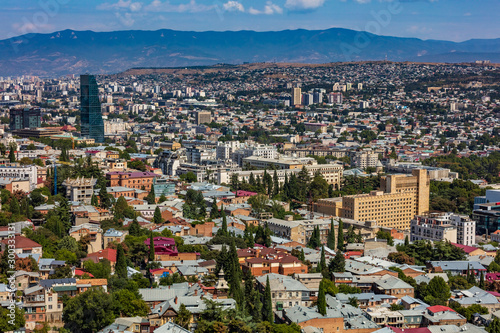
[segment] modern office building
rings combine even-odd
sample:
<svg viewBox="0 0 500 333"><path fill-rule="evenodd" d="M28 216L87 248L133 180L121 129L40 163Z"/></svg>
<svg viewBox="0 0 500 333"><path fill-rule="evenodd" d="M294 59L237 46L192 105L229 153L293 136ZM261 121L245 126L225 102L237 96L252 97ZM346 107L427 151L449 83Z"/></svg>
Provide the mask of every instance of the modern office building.
<svg viewBox="0 0 500 333"><path fill-rule="evenodd" d="M476 223L476 229L478 234L481 235L485 234L489 235L498 230L500 230L500 202L491 202L489 203L477 204L477 209L474 209L472 218Z"/></svg>
<svg viewBox="0 0 500 333"><path fill-rule="evenodd" d="M80 75L81 117L81 133L83 137L93 138L98 143L104 142L104 123L102 118L101 107L97 82L94 75Z"/></svg>
<svg viewBox="0 0 500 333"><path fill-rule="evenodd" d="M401 229L409 229L411 221L415 215L421 215L429 211L429 194L430 180L426 170L422 169L412 170L412 175L390 175L381 178L381 190L372 192L368 194L345 196L342 201L341 216L347 218L362 221L376 221L379 226Z"/></svg>
<svg viewBox="0 0 500 333"><path fill-rule="evenodd" d="M37 128L41 127L41 113L40 109L35 109L26 108L22 109L10 109L10 127L11 131L27 129L32 128Z"/></svg>

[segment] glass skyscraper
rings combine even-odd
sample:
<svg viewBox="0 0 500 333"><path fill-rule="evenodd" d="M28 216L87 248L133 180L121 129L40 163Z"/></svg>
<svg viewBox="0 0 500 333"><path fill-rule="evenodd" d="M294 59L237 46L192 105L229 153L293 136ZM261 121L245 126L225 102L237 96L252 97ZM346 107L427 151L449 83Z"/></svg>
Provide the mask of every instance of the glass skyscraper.
<svg viewBox="0 0 500 333"><path fill-rule="evenodd" d="M101 110L101 105L99 98L98 86L94 75L80 75L80 90L81 112L81 136L95 139L95 142L101 143L104 142L104 125Z"/></svg>

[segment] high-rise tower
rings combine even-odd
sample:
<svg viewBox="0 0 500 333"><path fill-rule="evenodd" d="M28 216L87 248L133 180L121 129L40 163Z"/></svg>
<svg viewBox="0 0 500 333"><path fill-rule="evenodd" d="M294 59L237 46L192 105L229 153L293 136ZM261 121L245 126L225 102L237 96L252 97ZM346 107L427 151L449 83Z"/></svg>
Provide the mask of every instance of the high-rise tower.
<svg viewBox="0 0 500 333"><path fill-rule="evenodd" d="M93 138L96 142L100 143L104 142L104 125L101 110L101 105L99 98L98 86L94 75L80 75L80 90L81 112L81 133L83 137Z"/></svg>

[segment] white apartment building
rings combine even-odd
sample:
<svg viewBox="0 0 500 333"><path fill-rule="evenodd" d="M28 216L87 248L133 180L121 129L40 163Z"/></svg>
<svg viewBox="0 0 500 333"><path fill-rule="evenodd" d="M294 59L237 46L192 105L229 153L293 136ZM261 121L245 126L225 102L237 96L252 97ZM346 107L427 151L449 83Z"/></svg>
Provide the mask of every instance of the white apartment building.
<svg viewBox="0 0 500 333"><path fill-rule="evenodd" d="M242 149L239 149L232 154L232 160L240 165L238 166L243 166L243 159L247 157L254 156L262 157L268 159L277 159L278 155L277 147L260 144Z"/></svg>
<svg viewBox="0 0 500 333"><path fill-rule="evenodd" d="M219 160L231 160L231 156L234 151L238 150L240 146L240 142L238 141L231 141L225 143L219 142L217 143L216 152L216 159Z"/></svg>
<svg viewBox="0 0 500 333"><path fill-rule="evenodd" d="M365 151L360 151L355 153L353 157L353 164L355 167L365 169L369 167L376 167L379 160L378 158L378 154L372 151L371 151L363 150Z"/></svg>
<svg viewBox="0 0 500 333"><path fill-rule="evenodd" d="M8 166L2 165L0 168L0 178L9 178L16 179L29 180L31 190L35 189L37 184L37 168L35 165L23 166Z"/></svg>
<svg viewBox="0 0 500 333"><path fill-rule="evenodd" d="M475 222L470 219L469 217L452 213L430 213L432 214L415 216L410 225L410 240L413 241L419 240L442 241L449 241L451 242L469 246L475 244Z"/></svg>
<svg viewBox="0 0 500 333"><path fill-rule="evenodd" d="M215 154L215 150L211 149L195 148L187 148L186 150L187 162L189 163L196 164L200 164L203 162L201 161L209 160L213 159Z"/></svg>

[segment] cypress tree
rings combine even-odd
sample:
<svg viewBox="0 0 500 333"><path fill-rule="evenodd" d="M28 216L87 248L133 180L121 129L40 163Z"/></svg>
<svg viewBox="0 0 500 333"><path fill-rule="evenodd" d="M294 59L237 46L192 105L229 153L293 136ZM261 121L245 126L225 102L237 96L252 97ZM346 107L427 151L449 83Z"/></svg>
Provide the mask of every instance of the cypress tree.
<svg viewBox="0 0 500 333"><path fill-rule="evenodd" d="M127 277L127 266L123 248L120 242L117 247L117 251L115 269L115 274L116 274L118 278L126 279Z"/></svg>
<svg viewBox="0 0 500 333"><path fill-rule="evenodd" d="M321 251L321 257L317 270L319 271L317 272L321 272L326 268L326 264L325 253L324 246L322 246Z"/></svg>
<svg viewBox="0 0 500 333"><path fill-rule="evenodd" d="M274 321L274 317L273 313L272 304L271 292L270 287L269 276L267 276L266 283L265 292L264 290L263 310L263 314L262 319L271 323L275 322Z"/></svg>
<svg viewBox="0 0 500 333"><path fill-rule="evenodd" d="M305 255L304 250L305 249L301 248L301 252L299 257L299 261L300 259L303 263L305 260Z"/></svg>
<svg viewBox="0 0 500 333"><path fill-rule="evenodd" d="M338 235L337 248L339 251L343 251L344 247L344 242L343 227L343 223L342 219L339 219Z"/></svg>
<svg viewBox="0 0 500 333"><path fill-rule="evenodd" d="M225 245L223 245L221 251L217 257L216 262L216 266L215 271L216 275L219 274L221 268L225 268L224 267L226 264L228 259L228 255L227 250ZM227 274L227 272L224 273Z"/></svg>
<svg viewBox="0 0 500 333"><path fill-rule="evenodd" d="M279 181L278 177L277 172L278 171L274 170L273 179L274 186L274 190L273 192L274 196L277 196L279 194L280 188Z"/></svg>
<svg viewBox="0 0 500 333"><path fill-rule="evenodd" d="M328 248L332 249L330 250L335 250L335 236L334 221L332 217L331 222L331 229L328 237L327 244Z"/></svg>
<svg viewBox="0 0 500 333"><path fill-rule="evenodd" d="M320 282L319 289L319 290L317 302L317 308L318 312L324 316L326 315L326 295L323 280Z"/></svg>
<svg viewBox="0 0 500 333"><path fill-rule="evenodd" d="M154 187L154 185L152 185L149 193L146 197L146 202L147 200L148 204L155 204L156 202L156 197Z"/></svg>
<svg viewBox="0 0 500 333"><path fill-rule="evenodd" d="M211 206L210 217L210 218L215 219L219 217L219 212L217 204L216 198L214 198Z"/></svg>
<svg viewBox="0 0 500 333"><path fill-rule="evenodd" d="M140 228L141 228L137 220L138 219L134 219L131 223L129 227L129 234L132 236L139 236L140 232Z"/></svg>
<svg viewBox="0 0 500 333"><path fill-rule="evenodd" d="M157 205L154 212L153 223L159 224L163 223L163 220L160 209Z"/></svg>
<svg viewBox="0 0 500 333"><path fill-rule="evenodd" d="M485 285L484 274L482 270L480 276L479 288L483 289L483 290L485 289Z"/></svg>
<svg viewBox="0 0 500 333"><path fill-rule="evenodd" d="M222 222L221 231L221 235L225 237L228 236L227 218L224 210L222 210Z"/></svg>
<svg viewBox="0 0 500 333"><path fill-rule="evenodd" d="M408 234L405 238L404 242L404 246L407 247L409 245L409 241Z"/></svg>
<svg viewBox="0 0 500 333"><path fill-rule="evenodd" d="M150 238L149 253L148 257L148 261L150 262L154 261L155 255L154 240L153 233L151 230Z"/></svg>
<svg viewBox="0 0 500 333"><path fill-rule="evenodd" d="M13 163L16 161L16 158L14 150L12 146L11 146L9 150L9 154L8 157L10 162Z"/></svg>

